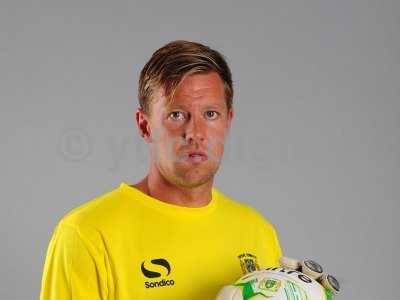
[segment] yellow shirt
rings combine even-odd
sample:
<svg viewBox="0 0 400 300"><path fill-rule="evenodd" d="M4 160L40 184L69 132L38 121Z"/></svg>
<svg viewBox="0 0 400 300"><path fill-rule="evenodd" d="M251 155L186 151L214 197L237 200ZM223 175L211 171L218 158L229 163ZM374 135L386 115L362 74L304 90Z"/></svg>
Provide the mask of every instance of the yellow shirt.
<svg viewBox="0 0 400 300"><path fill-rule="evenodd" d="M277 266L281 251L275 229L261 214L251 207L228 197L214 187L212 191L212 200L205 206L198 208L184 207L163 202L148 195L122 181L119 187L72 210L62 218L54 230L47 252L42 280L40 300L94 300L98 299L119 300L213 300L223 285L232 283L245 273L259 267Z"/></svg>

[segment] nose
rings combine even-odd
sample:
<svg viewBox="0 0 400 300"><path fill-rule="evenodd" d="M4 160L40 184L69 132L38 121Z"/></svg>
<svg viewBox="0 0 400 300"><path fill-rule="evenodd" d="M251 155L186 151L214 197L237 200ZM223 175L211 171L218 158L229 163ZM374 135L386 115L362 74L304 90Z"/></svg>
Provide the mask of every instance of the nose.
<svg viewBox="0 0 400 300"><path fill-rule="evenodd" d="M187 144L200 143L200 144L204 142L205 138L205 125L203 121L199 117L195 116L191 116L187 122L183 133L183 137L184 139Z"/></svg>

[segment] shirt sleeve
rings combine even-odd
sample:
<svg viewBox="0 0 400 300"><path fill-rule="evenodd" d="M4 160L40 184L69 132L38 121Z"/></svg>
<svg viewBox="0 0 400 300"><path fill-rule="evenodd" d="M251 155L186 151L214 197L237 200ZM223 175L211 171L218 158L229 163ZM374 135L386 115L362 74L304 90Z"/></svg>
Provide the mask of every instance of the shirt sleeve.
<svg viewBox="0 0 400 300"><path fill-rule="evenodd" d="M260 231L259 229L260 234L259 238L261 253L262 253L261 258L261 266L259 266L263 268L270 267L277 267L280 265L279 260L282 256L282 251L276 229L269 221L262 217L258 220L260 221L259 225Z"/></svg>
<svg viewBox="0 0 400 300"><path fill-rule="evenodd" d="M58 224L52 235L47 251L42 278L40 296L40 300L88 300L107 299L106 277L107 278L106 270L101 263L101 256L91 244L80 234L78 229L66 224Z"/></svg>
<svg viewBox="0 0 400 300"><path fill-rule="evenodd" d="M276 230L273 225L269 225L273 228L271 229L274 243L274 252L275 252L273 264L274 267L278 267L280 265L279 261L282 256L282 251L279 240Z"/></svg>

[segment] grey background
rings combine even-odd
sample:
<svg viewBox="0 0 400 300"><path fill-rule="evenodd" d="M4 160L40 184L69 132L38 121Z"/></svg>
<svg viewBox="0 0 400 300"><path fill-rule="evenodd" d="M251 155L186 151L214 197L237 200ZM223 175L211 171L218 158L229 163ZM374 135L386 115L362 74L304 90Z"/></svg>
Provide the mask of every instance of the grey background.
<svg viewBox="0 0 400 300"><path fill-rule="evenodd" d="M37 299L45 253L52 230L59 218L72 208L118 186L121 181L136 182L147 172L147 148L138 136L134 120L137 103L136 92L139 72L154 50L173 39L187 39L205 43L225 54L234 73L236 114L223 163L215 184L227 194L260 210L277 228L285 254L300 258L314 258L342 280L343 292L339 299L397 299L400 263L395 254L400 243L399 198L400 103L399 99L400 1L394 1L173 1L18 1L2 0L0 12L1 185L2 189L0 219L1 240L0 299Z"/></svg>

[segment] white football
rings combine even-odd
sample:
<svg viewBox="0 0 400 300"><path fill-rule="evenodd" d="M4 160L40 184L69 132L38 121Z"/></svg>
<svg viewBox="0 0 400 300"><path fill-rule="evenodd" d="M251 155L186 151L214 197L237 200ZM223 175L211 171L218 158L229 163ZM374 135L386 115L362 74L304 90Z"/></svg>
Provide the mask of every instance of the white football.
<svg viewBox="0 0 400 300"><path fill-rule="evenodd" d="M239 279L232 285L225 286L218 294L216 300L263 300L267 299L274 300L333 300L332 294L320 284L316 281L308 276L296 270L279 267L280 268L271 268L263 269L247 274Z"/></svg>

